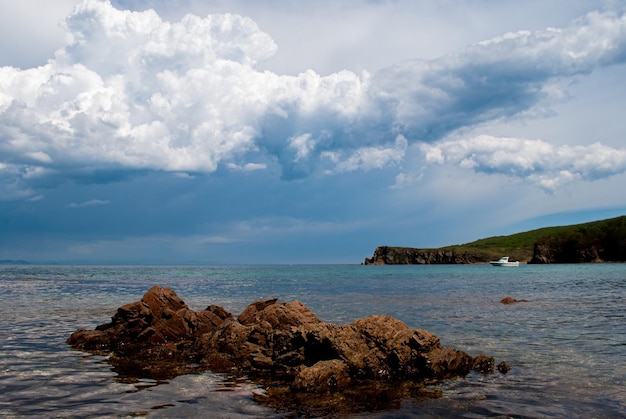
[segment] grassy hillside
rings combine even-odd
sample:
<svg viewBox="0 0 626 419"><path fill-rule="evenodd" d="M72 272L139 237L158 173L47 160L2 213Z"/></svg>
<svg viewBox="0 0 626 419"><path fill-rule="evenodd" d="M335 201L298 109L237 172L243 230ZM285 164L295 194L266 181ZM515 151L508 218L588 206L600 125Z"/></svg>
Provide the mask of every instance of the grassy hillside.
<svg viewBox="0 0 626 419"><path fill-rule="evenodd" d="M527 262L531 260L535 243L574 242L580 243L585 242L602 242L618 249L623 248L626 243L626 215L615 218L573 225L542 228L506 236L495 236L460 245L449 246L441 248L441 250L451 250L457 253L469 253L483 255L486 260L493 260L503 256L510 256L512 260Z"/></svg>

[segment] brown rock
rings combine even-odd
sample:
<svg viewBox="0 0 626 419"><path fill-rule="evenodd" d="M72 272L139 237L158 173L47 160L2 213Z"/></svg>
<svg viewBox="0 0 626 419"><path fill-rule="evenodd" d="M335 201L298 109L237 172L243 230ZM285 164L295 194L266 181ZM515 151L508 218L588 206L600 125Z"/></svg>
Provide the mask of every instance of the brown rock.
<svg viewBox="0 0 626 419"><path fill-rule="evenodd" d="M185 341L211 331L231 315L221 308L211 306L206 310L198 312L189 309L170 287L153 286L143 297L141 301L127 304L119 308L110 323L100 325L93 331L78 330L70 336L67 343L78 349L106 351L112 351L119 354L130 354L149 349L155 346Z"/></svg>
<svg viewBox="0 0 626 419"><path fill-rule="evenodd" d="M428 377L439 378L444 378L456 376L462 376L468 373L473 368L473 358L463 351L458 351L453 348L447 348L441 347L420 355L422 362L423 373Z"/></svg>
<svg viewBox="0 0 626 419"><path fill-rule="evenodd" d="M502 361L502 362L498 364L496 368L499 369L497 370L503 374L504 374L508 373L512 368L504 361Z"/></svg>
<svg viewBox="0 0 626 419"><path fill-rule="evenodd" d="M515 299L514 297L508 296L499 301L503 304L510 304L522 302L528 302L528 301L524 299L520 300Z"/></svg>
<svg viewBox="0 0 626 419"><path fill-rule="evenodd" d="M194 361L202 368L216 371L241 372L265 382L279 382L298 392L327 393L342 392L366 382L404 383L463 376L473 369L487 373L493 371L494 359L483 355L474 358L462 351L443 347L436 336L425 330L409 328L406 324L388 315L370 316L343 326L324 323L299 301L284 303L269 299L250 304L236 319L222 308L213 305L195 313L170 288L152 287L141 301L121 306L110 322L91 331L77 330L67 341L75 348L97 352L112 351L111 361L119 371L125 368L144 374L176 374L187 371L184 366Z"/></svg>
<svg viewBox="0 0 626 419"><path fill-rule="evenodd" d="M238 319L239 323L244 325L251 324L257 321L256 315L267 307L276 303L278 299L269 299L250 304L239 316Z"/></svg>
<svg viewBox="0 0 626 419"><path fill-rule="evenodd" d="M320 361L309 367L302 367L298 372L296 376L292 387L296 390L317 393L328 393L342 390L348 387L351 381L348 364L336 359L325 361Z"/></svg>
<svg viewBox="0 0 626 419"><path fill-rule="evenodd" d="M479 355L474 358L473 363L472 370L479 371L485 374L494 372L494 360L492 357L488 357L484 355Z"/></svg>

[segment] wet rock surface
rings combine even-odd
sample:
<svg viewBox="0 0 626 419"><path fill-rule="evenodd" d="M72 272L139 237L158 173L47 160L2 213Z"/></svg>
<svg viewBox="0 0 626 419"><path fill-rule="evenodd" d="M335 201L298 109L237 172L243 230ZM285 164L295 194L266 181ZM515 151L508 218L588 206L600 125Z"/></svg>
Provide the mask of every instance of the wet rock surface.
<svg viewBox="0 0 626 419"><path fill-rule="evenodd" d="M513 297L509 296L507 296L500 300L500 303L505 304L505 305L519 303L524 302L528 302L528 300L522 299L517 299Z"/></svg>
<svg viewBox="0 0 626 419"><path fill-rule="evenodd" d="M349 411L364 403L360 395L374 393L388 401L419 393L431 396L436 392L426 390L424 386L442 379L464 376L473 370L485 373L494 373L494 359L484 355L473 357L463 351L443 346L435 335L423 329L412 329L402 322L388 315L373 315L342 326L322 322L316 315L299 301L283 302L272 299L252 303L236 318L221 307L212 305L201 311L192 311L172 289L153 286L140 301L121 306L109 322L92 330L76 330L67 341L73 348L90 352L109 355L109 361L120 375L166 379L182 374L206 370L247 376L263 385L267 390L259 401L280 408L287 408L297 402L297 406L322 407ZM498 371L509 371L499 366Z"/></svg>

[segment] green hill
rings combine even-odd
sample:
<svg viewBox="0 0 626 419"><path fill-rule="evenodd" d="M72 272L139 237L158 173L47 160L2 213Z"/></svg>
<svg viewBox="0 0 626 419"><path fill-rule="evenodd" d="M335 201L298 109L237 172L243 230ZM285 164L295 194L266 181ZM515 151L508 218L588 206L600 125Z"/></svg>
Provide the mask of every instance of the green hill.
<svg viewBox="0 0 626 419"><path fill-rule="evenodd" d="M414 263L471 263L484 262L497 259L502 256L510 256L512 260L534 263L564 263L618 261L626 261L626 215L615 218L573 225L542 228L506 236L495 236L460 245L455 245L432 249L420 249L384 246L377 249L372 258L367 258L365 264Z"/></svg>
<svg viewBox="0 0 626 419"><path fill-rule="evenodd" d="M506 236L498 236L481 239L473 242L447 248L463 252L484 254L490 258L495 258L505 255L511 256L512 260L531 261L535 250L535 244L554 247L570 247L573 252L596 247L598 251L606 256L601 260L615 261L624 259L626 244L626 215L615 218L573 225L548 227Z"/></svg>

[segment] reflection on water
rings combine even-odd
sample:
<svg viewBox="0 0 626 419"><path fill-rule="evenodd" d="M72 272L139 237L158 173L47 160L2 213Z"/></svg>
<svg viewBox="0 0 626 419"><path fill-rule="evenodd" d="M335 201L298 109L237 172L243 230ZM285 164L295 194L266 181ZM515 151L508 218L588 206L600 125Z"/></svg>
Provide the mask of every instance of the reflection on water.
<svg viewBox="0 0 626 419"><path fill-rule="evenodd" d="M442 342L474 354L487 353L514 366L507 375L470 374L466 379L447 381L438 386L442 398L406 398L390 411L364 412L360 416L385 417L393 413L403 417L463 416L562 417L618 417L626 415L626 303L626 264L595 265L524 266L503 270L486 266L405 266L401 267L325 266L147 267L49 266L1 266L0 276L0 416L71 417L141 416L172 417L200 416L227 417L263 417L284 416L254 401L263 395L263 389L253 383L206 372L160 381L143 379L125 380L114 373L105 358L71 350L64 341L77 328L92 328L111 319L117 307L139 299L153 285L171 286L195 311L215 303L234 313L241 312L249 302L276 296L283 301L299 299L325 321L343 324L371 314L391 314L413 327L425 328L440 336ZM503 306L498 300L509 294L530 302Z"/></svg>

